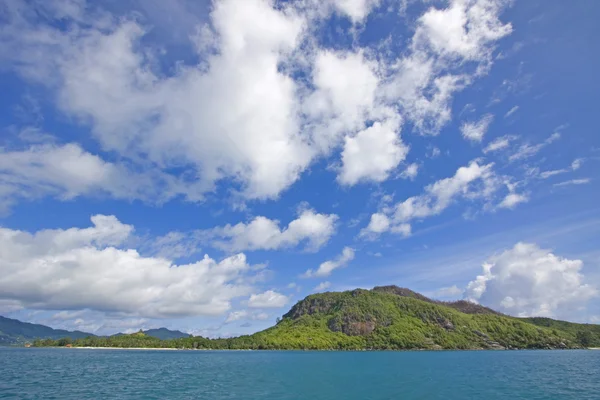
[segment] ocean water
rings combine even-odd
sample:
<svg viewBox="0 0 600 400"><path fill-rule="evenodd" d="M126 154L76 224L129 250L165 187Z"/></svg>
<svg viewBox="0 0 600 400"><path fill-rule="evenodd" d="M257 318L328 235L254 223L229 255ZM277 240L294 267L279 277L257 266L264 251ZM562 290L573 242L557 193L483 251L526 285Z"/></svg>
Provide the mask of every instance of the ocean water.
<svg viewBox="0 0 600 400"><path fill-rule="evenodd" d="M600 351L521 351L409 352L312 352L246 351L184 351L0 348L0 399L210 399L322 400L445 399L578 399L600 399Z"/></svg>

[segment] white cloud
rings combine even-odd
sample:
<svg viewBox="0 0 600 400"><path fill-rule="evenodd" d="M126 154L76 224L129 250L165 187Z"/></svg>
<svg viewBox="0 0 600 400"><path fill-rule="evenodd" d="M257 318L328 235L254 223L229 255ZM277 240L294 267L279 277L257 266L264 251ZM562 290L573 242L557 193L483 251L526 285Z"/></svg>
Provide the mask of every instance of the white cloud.
<svg viewBox="0 0 600 400"><path fill-rule="evenodd" d="M104 312L120 312L128 315L152 318L203 315L219 315L228 310L232 299L247 295L254 289L249 283L252 279L253 271L243 254L234 255L218 262L205 255L201 261L177 266L167 259L154 257L143 257L134 249L117 248L130 237L134 227L122 223L114 216L97 215L92 217L93 227L49 230L42 230L34 234L0 227L0 292L4 299L19 302L22 306L33 309L64 310L87 309Z"/></svg>
<svg viewBox="0 0 600 400"><path fill-rule="evenodd" d="M313 292L320 292L324 291L330 287L331 285L331 283L327 281L323 281L325 282L322 282L313 289Z"/></svg>
<svg viewBox="0 0 600 400"><path fill-rule="evenodd" d="M332 1L337 10L346 15L355 23L359 23L363 21L369 14L372 8L379 4L379 0L329 0Z"/></svg>
<svg viewBox="0 0 600 400"><path fill-rule="evenodd" d="M506 208L511 209L515 208L518 204L524 203L529 201L529 197L525 194L509 193L502 201L498 206L500 208Z"/></svg>
<svg viewBox="0 0 600 400"><path fill-rule="evenodd" d="M390 172L398 166L405 158L408 151L408 146L404 145L397 134L400 124L397 117L382 123L376 122L368 128L359 132L356 136L352 137L347 136L342 154L342 168L338 179L342 184L353 185L363 180L369 180L380 182L387 179Z"/></svg>
<svg viewBox="0 0 600 400"><path fill-rule="evenodd" d="M554 184L553 186L558 187L568 186L573 185L580 185L587 184L591 182L591 178L583 178L579 179L575 179L562 182Z"/></svg>
<svg viewBox="0 0 600 400"><path fill-rule="evenodd" d="M168 58L147 40L150 29L140 23L140 19L115 16L83 1L54 7L38 1L26 9L9 7L0 34L2 62L28 79L49 86L56 95L60 109L73 121L87 127L102 150L117 156L121 163L141 173L132 175L148 185L102 186L113 197L165 201L180 194L196 202L223 181L232 184L244 199L275 199L295 182L314 160L343 147L340 183L353 184L363 180L384 181L405 157L408 150L399 137L400 121L409 120L419 132L436 134L451 118L451 101L454 93L469 84L490 65L494 42L511 32L511 26L498 20L505 2L497 0L452 1L446 9L429 8L417 21L415 33L401 57L388 62L379 49L359 48L351 52L319 49L313 28L334 9L348 16L356 24L364 21L379 0L350 0L306 1L280 6L264 0L214 0L207 25L200 27L190 42L201 60L197 65L181 62L165 73L160 67ZM186 18L185 26L195 25L194 17ZM173 170L184 172L175 177Z"/></svg>
<svg viewBox="0 0 600 400"><path fill-rule="evenodd" d="M269 290L259 294L252 294L248 301L248 307L255 308L280 308L286 305L289 301L288 297L272 290Z"/></svg>
<svg viewBox="0 0 600 400"><path fill-rule="evenodd" d="M78 144L71 143L62 145L47 144L33 145L24 150L16 151L0 151L0 211L7 211L8 207L19 199L33 199L49 195L65 200L85 195L99 195L106 194L119 199L132 199L139 198L155 202L163 202L179 194L192 194L194 188L186 185L174 177L152 168L141 174L130 171L126 166L107 162L97 156L85 151Z"/></svg>
<svg viewBox="0 0 600 400"><path fill-rule="evenodd" d="M389 111L376 101L376 97L379 79L376 73L377 64L366 59L363 53L319 51L315 59L312 73L315 89L306 99L303 104L304 112L311 118L313 132L312 136L318 147L325 151L337 144L345 133L350 132L355 133L363 129L367 118L379 118L389 116Z"/></svg>
<svg viewBox="0 0 600 400"><path fill-rule="evenodd" d="M556 132L551 135L543 142L534 145L527 143L521 145L517 151L513 154L509 156L509 161L514 161L529 158L537 154L541 150L545 147L561 138L561 134Z"/></svg>
<svg viewBox="0 0 600 400"><path fill-rule="evenodd" d="M431 8L419 19L419 26L415 35L417 45L428 45L439 55L451 58L461 58L465 60L487 60L490 56L491 50L487 45L511 33L512 29L511 24L503 24L497 19L497 14L506 2L494 0L479 0L471 1L455 0L450 2L450 6L442 10Z"/></svg>
<svg viewBox="0 0 600 400"><path fill-rule="evenodd" d="M481 142L489 127L493 120L493 115L487 114L478 121L476 122L469 122L463 123L460 129L463 137L468 140L476 142Z"/></svg>
<svg viewBox="0 0 600 400"><path fill-rule="evenodd" d="M415 163L410 163L400 175L401 178L406 179L414 180L418 174L419 169L419 165Z"/></svg>
<svg viewBox="0 0 600 400"><path fill-rule="evenodd" d="M584 263L580 260L571 260L557 256L551 252L529 243L518 243L513 248L493 257L483 265L483 273L468 284L466 292L467 298L511 315L520 316L542 316L572 319L577 310L598 294L597 290L585 282L585 277L580 273Z"/></svg>
<svg viewBox="0 0 600 400"><path fill-rule="evenodd" d="M495 152L506 148L510 145L511 141L515 140L516 138L517 137L511 135L507 135L505 136L499 137L489 143L483 151L485 155L486 154L490 152Z"/></svg>
<svg viewBox="0 0 600 400"><path fill-rule="evenodd" d="M324 277L328 276L336 269L344 267L355 257L355 251L349 247L345 247L340 255L333 260L326 261L322 263L316 271L311 269L307 270L302 277L308 278L315 277Z"/></svg>
<svg viewBox="0 0 600 400"><path fill-rule="evenodd" d="M492 171L493 163L481 165L477 159L467 166L459 167L454 176L437 181L425 187L424 193L420 195L411 197L391 207L385 205L379 212L372 215L369 225L361 232L361 236L375 235L389 230L389 231L407 236L411 235L411 227L410 222L415 219L420 219L440 214L453 203L459 199L475 200L482 199L489 202L494 194L499 190L504 182Z"/></svg>
<svg viewBox="0 0 600 400"><path fill-rule="evenodd" d="M546 171L539 173L539 177L543 179L545 179L549 178L553 176L578 170L580 168L583 161L582 159L577 159L572 162L570 168L566 168L555 170Z"/></svg>
<svg viewBox="0 0 600 400"><path fill-rule="evenodd" d="M298 218L290 222L286 228L280 229L278 220L271 220L262 216L256 217L248 223L239 223L235 225L228 225L211 229L201 233L209 239L214 247L231 252L246 250L272 250L293 247L305 241L307 250L315 251L327 243L335 231L335 225L338 218L336 214L321 214L309 209L300 212Z"/></svg>
<svg viewBox="0 0 600 400"><path fill-rule="evenodd" d="M390 225L390 221L386 214L380 213L376 213L371 215L370 221L368 225L362 233L361 231L361 235L371 233L375 233L377 234L389 231Z"/></svg>
<svg viewBox="0 0 600 400"><path fill-rule="evenodd" d="M206 66L181 66L173 77L164 77L153 74L152 59L159 56L141 44L141 38L148 32L133 20L110 18L104 19L102 29L84 24L66 32L47 26L26 27L31 33L27 39L45 34L57 44L40 59L32 59L26 67L39 68L53 59L54 80L62 111L92 126L94 136L106 150L113 150L133 161L145 160L167 169L171 167L185 167L204 191L212 190L216 181L228 178L239 182L246 198L273 198L295 181L315 155L298 133L296 86L294 81L278 68L280 63L298 45L303 27L302 19L287 12L275 10L267 1L253 0L244 1L222 0L214 3L210 21L218 39L218 52L206 56ZM48 50L45 42L39 39L32 43L26 43L19 55L38 47ZM17 36L6 39L22 43L22 39Z"/></svg>
<svg viewBox="0 0 600 400"><path fill-rule="evenodd" d="M472 161L468 166L459 168L453 177L442 179L426 187L423 195L412 197L396 205L394 216L395 221L407 222L415 218L422 218L439 214L451 204L456 197L461 196L474 198L475 197L483 197L491 193L488 193L495 189L495 176L492 170L493 164L481 165L476 161ZM470 190L471 183L480 180L484 186L471 191Z"/></svg>
<svg viewBox="0 0 600 400"><path fill-rule="evenodd" d="M514 113L518 111L520 107L518 106L513 106L504 116L504 118L508 118L514 114Z"/></svg>

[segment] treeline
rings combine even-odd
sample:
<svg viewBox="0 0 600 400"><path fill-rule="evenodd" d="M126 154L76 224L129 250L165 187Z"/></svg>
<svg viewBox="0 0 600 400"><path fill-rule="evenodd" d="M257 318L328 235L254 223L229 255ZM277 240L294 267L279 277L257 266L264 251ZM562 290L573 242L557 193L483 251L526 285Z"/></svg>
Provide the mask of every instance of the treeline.
<svg viewBox="0 0 600 400"><path fill-rule="evenodd" d="M493 312L487 313L480 308L471 313L466 308L461 310L442 304L425 301L413 296L403 296L387 291L359 290L338 293L334 292L312 295L296 304L275 326L254 334L232 338L216 339L197 337L163 340L140 333L109 337L89 337L73 340L66 338L58 340L38 340L32 345L37 346L111 347L130 348L225 349L274 350L278 349L301 350L391 350L420 349L562 349L592 347L600 347L600 326L569 323L545 319L524 319L510 317Z"/></svg>

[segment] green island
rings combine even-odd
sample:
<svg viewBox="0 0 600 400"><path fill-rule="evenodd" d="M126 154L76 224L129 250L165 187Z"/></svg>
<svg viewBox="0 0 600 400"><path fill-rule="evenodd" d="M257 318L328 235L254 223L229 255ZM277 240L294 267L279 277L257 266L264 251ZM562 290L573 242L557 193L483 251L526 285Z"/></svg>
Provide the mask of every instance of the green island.
<svg viewBox="0 0 600 400"><path fill-rule="evenodd" d="M38 339L33 342L33 347L100 347L133 348L212 349L249 350L405 350L534 349L572 349L600 347L600 325L580 324L543 318L518 318L504 315L488 308L467 301L445 302L435 301L413 291L395 286L383 286L369 290L359 289L342 292L330 292L310 295L296 304L272 327L254 334L230 338L211 339L197 336L164 340L141 333L105 337L90 336L82 338Z"/></svg>

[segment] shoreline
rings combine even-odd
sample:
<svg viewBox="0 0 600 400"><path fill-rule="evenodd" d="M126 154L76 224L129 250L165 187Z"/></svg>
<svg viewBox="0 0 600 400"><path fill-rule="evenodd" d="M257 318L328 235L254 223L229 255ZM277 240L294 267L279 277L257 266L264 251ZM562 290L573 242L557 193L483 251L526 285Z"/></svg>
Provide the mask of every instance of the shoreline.
<svg viewBox="0 0 600 400"><path fill-rule="evenodd" d="M199 348L195 349L191 348L165 348L143 347L84 347L80 346L76 347L56 346L44 346L40 347L29 347L33 348L74 349L103 350L149 350L158 351L162 350L171 351L225 351L229 352L264 351L279 351L302 352L448 352L459 351L463 352L476 351L478 352L483 351L534 351L579 350L600 350L600 347L562 349L558 348L550 349L484 349L480 348L468 349L397 349L393 350L389 349L356 349L350 350L328 349L219 349Z"/></svg>
<svg viewBox="0 0 600 400"><path fill-rule="evenodd" d="M87 347L75 346L71 347L61 346L54 346L50 347L44 347L49 348L80 349L101 350L166 350L170 351L177 350L182 350L184 349L172 348L161 348L139 347ZM45 348L43 347L37 347L40 348Z"/></svg>

